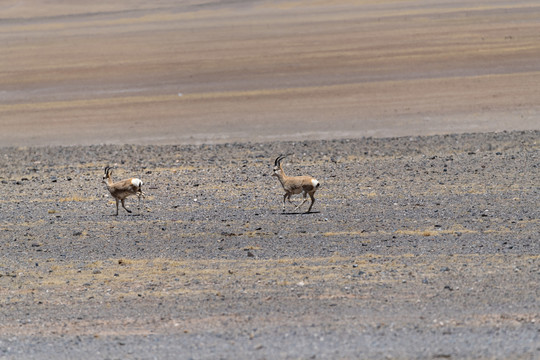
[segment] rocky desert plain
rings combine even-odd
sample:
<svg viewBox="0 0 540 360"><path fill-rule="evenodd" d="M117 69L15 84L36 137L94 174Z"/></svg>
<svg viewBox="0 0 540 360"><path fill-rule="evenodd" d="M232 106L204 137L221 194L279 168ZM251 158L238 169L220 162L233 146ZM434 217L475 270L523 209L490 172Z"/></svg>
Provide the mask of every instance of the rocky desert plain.
<svg viewBox="0 0 540 360"><path fill-rule="evenodd" d="M94 1L2 1L0 6L0 359L540 359L540 53L540 4L535 1L345 1ZM291 153L282 163L287 175L311 175L321 183L312 212L295 211L290 203L282 213L283 188L271 172L276 156ZM113 179L141 178L146 198L129 197L117 217L115 203L102 182L105 166L113 166Z"/></svg>

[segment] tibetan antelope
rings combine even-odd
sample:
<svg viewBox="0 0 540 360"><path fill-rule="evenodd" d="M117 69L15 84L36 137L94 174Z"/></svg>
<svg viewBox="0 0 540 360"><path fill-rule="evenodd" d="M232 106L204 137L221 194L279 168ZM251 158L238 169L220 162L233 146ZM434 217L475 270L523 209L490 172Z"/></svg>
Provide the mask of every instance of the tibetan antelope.
<svg viewBox="0 0 540 360"><path fill-rule="evenodd" d="M306 213L310 212L315 201L314 195L320 184L317 180L310 176L298 176L290 177L286 175L282 167L281 162L287 155L280 155L275 160L272 176L277 176L285 192L283 200L283 212L285 212L285 203L287 199L293 206L294 204L290 199L290 195L303 193L303 200L294 210L299 209L307 200L307 195L309 195L311 199L311 203Z"/></svg>
<svg viewBox="0 0 540 360"><path fill-rule="evenodd" d="M139 199L139 212L140 210L140 203L141 195L144 199L145 195L142 191L142 187L143 183L140 179L136 178L131 178L123 180L117 182L113 182L111 177L112 169L108 165L105 169L105 173L103 177L103 183L106 184L107 188L111 195L115 198L116 202L116 217L118 214L118 210L119 200L121 203L123 208L129 213L133 212L126 208L124 202L125 198L132 195L136 195Z"/></svg>

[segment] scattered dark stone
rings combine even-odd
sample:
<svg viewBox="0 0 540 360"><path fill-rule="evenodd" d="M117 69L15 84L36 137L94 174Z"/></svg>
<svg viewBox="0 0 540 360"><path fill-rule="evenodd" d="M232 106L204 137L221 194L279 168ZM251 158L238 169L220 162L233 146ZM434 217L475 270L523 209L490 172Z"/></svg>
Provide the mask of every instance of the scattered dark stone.
<svg viewBox="0 0 540 360"><path fill-rule="evenodd" d="M436 354L432 356L435 358L441 358L445 359L446 358L450 358L452 357L451 354Z"/></svg>
<svg viewBox="0 0 540 360"><path fill-rule="evenodd" d="M236 233L223 231L221 232L221 236L239 236Z"/></svg>

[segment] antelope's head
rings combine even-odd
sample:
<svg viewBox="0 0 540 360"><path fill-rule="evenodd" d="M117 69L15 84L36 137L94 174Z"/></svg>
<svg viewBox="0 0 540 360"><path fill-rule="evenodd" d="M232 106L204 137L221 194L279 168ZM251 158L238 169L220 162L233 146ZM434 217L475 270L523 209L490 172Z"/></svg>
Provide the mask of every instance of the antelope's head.
<svg viewBox="0 0 540 360"><path fill-rule="evenodd" d="M273 169L273 173L272 176L279 176L284 174L281 164L281 161L290 154L286 154L288 155L281 155L276 158L275 161Z"/></svg>
<svg viewBox="0 0 540 360"><path fill-rule="evenodd" d="M104 174L102 181L103 183L107 184L110 179L111 179L112 169L111 167L107 166L104 171L105 171Z"/></svg>

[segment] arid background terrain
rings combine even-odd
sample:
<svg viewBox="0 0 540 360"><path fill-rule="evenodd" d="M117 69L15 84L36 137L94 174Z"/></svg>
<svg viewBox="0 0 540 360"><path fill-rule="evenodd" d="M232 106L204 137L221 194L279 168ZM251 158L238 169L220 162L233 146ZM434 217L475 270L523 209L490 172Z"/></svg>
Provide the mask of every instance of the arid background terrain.
<svg viewBox="0 0 540 360"><path fill-rule="evenodd" d="M231 358L241 359L306 358L529 358L540 358L540 212L540 104L540 5L533 1L181 1L47 2L6 0L0 8L0 358L72 359ZM283 163L289 175L310 174L322 182L312 214L281 212L282 189L271 173L274 158L281 153L292 153ZM141 177L147 197L138 207L136 197L126 200L133 213L114 216L115 205L101 181L105 165L115 166L114 178Z"/></svg>
<svg viewBox="0 0 540 360"><path fill-rule="evenodd" d="M489 131L538 129L540 81L540 11L537 1L380 1L323 0L319 1L92 1L46 2L5 0L0 5L0 113L2 145L89 145L97 143L177 144L187 143L335 138L367 136L379 137Z"/></svg>

